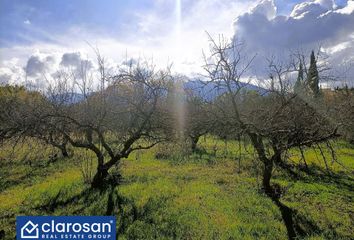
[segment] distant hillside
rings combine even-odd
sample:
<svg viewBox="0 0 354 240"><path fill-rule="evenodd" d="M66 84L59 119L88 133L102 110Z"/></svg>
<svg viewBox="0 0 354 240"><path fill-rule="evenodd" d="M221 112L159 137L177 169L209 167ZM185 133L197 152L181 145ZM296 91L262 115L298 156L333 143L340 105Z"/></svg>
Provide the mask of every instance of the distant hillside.
<svg viewBox="0 0 354 240"><path fill-rule="evenodd" d="M193 93L201 97L206 100L212 100L218 96L226 92L228 89L218 87L215 83L207 83L200 80L189 80L184 83L184 88L187 89L192 90ZM74 104L84 100L84 95L80 93L76 93L72 92L73 93L59 94L49 97L50 100L58 103L67 104ZM261 94L266 94L267 90L263 88L250 84L245 83L241 83L241 87L246 91L255 91ZM95 93L91 93L91 95Z"/></svg>
<svg viewBox="0 0 354 240"><path fill-rule="evenodd" d="M71 93L58 94L49 97L49 100L57 103L68 104L74 104L79 102L83 100L84 99L84 95L80 93L75 93L73 92Z"/></svg>
<svg viewBox="0 0 354 240"><path fill-rule="evenodd" d="M196 94L207 100L212 100L218 96L226 92L227 90L226 88L220 87L215 83L207 83L200 80L192 80L185 82L184 86L185 88L186 89L190 89ZM267 90L263 88L250 84L241 82L240 84L242 88L246 91L255 91L262 95L267 93Z"/></svg>

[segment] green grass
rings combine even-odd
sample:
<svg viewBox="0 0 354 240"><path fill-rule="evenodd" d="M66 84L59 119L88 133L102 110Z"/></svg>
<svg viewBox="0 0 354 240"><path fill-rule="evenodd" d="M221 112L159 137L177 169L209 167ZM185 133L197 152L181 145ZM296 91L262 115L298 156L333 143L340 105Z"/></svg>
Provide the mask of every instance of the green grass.
<svg viewBox="0 0 354 240"><path fill-rule="evenodd" d="M81 175L81 159L93 157L77 152L71 159L61 159L48 165L48 159L34 156L32 165L25 165L22 157L17 156L12 160L5 159L1 164L0 219L0 230L5 229L7 239L13 239L15 228L15 216L20 215L104 215L108 214L117 216L117 228L119 239L287 239L287 231L278 208L271 200L259 190L260 180L259 176L260 167L254 159L251 148L242 151L241 172L238 163L238 143L233 141L227 142L227 152L225 148L225 142L209 137L199 143L204 150L201 154L194 154L182 158L175 152L167 159L155 159L155 154L166 147L159 147L132 155L121 163L123 181L120 186L99 191L90 189L84 182ZM294 221L307 233L301 238L312 239L354 239L354 212L353 173L349 170L354 164L354 147L338 141L336 145L340 150L337 157L346 168L334 163L329 165L333 169L332 175L328 175L320 161L315 156L315 150L306 150L306 157L311 166L316 168L319 174L314 176L304 174L298 179L292 179L286 174L278 170L274 173L273 183L277 183L286 190L279 200L295 211ZM292 162L300 161L299 152L294 150L291 157Z"/></svg>

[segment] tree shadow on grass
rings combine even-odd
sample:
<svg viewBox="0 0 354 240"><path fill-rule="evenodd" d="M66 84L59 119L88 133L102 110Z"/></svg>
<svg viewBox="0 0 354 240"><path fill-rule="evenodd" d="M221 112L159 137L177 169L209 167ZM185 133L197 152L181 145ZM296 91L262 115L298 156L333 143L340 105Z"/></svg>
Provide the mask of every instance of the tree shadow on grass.
<svg viewBox="0 0 354 240"><path fill-rule="evenodd" d="M331 171L331 169L324 169L323 167L313 164L306 166L291 164L283 162L277 166L286 172L288 176L292 179L296 180L300 180L304 182L315 183L317 182L337 185L335 186L342 189L344 188L347 190L352 191L352 187L354 182L353 174L354 176L354 170L350 170L337 172Z"/></svg>
<svg viewBox="0 0 354 240"><path fill-rule="evenodd" d="M313 231L318 232L319 228L313 223L300 216L296 211L296 210L290 208L279 201L279 198L272 196L270 196L272 200L278 208L280 210L282 218L287 230L288 239L292 239L290 240L296 239L304 237L310 235L310 234L309 230L310 228L312 233ZM309 227L304 227L304 226L308 226ZM296 218L294 217L297 216Z"/></svg>
<svg viewBox="0 0 354 240"><path fill-rule="evenodd" d="M279 184L274 184L272 188L272 192L266 193L266 194L273 202L277 206L281 213L282 218L287 230L288 239L292 240L297 239L303 239L303 238L315 235L326 235L330 234L330 237L327 239L345 239L345 237L340 235L334 230L329 233L322 229L314 222L298 212L298 211L287 206L280 201L281 192Z"/></svg>
<svg viewBox="0 0 354 240"><path fill-rule="evenodd" d="M74 204L79 202L80 201L87 202L87 201L91 195L96 191L90 188L87 188L78 194L64 200L60 198L63 193L60 189L58 193L47 201L40 205L33 208L32 209L36 211L50 213L54 213L56 209L61 208L63 208L70 204Z"/></svg>
<svg viewBox="0 0 354 240"><path fill-rule="evenodd" d="M310 183L321 183L334 185L336 188L349 191L353 191L354 178L349 174L344 172L338 172L328 171L318 166L312 165L306 170L302 170L306 173L301 179L302 181Z"/></svg>
<svg viewBox="0 0 354 240"><path fill-rule="evenodd" d="M81 214L88 207L96 201L101 200L96 197L107 199L106 205L106 209L102 208L102 215L106 215L109 216L113 215L117 217L117 236L122 234L126 232L128 228L134 221L138 220L142 216L139 216L138 209L133 201L121 195L117 190L117 184L107 184L98 189L93 189L89 187L84 190L78 194L64 200L60 198L63 192L59 191L56 195L50 198L49 200L38 206L30 208L24 206L22 210L25 212L31 213L32 216L34 211L39 215L44 214L49 215L54 213L57 209L69 207L69 205L75 205L80 206L74 210L76 211L69 213L71 214Z"/></svg>
<svg viewBox="0 0 354 240"><path fill-rule="evenodd" d="M124 235L128 239L158 239L162 238L173 239L178 239L177 232L181 226L177 223L166 216L161 219L160 217L156 218L156 213L167 207L169 197L165 196L156 196L148 198L146 202L142 205L137 206L133 200L121 195L116 188L110 188L107 200L106 215L114 215L117 219L117 237ZM160 212L158 215L163 213Z"/></svg>
<svg viewBox="0 0 354 240"><path fill-rule="evenodd" d="M116 236L118 240L118 236L123 234L124 233L125 233L129 226L131 224L138 219L138 211L136 206L133 201L130 200L120 194L113 187L110 189L108 189L109 193L107 201L106 215L114 215L119 218L117 222L118 226Z"/></svg>

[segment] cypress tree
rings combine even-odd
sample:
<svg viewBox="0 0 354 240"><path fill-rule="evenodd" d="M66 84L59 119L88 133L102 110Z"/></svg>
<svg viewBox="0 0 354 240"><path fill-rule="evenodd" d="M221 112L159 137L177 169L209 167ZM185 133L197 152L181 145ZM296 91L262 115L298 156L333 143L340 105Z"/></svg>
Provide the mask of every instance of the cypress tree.
<svg viewBox="0 0 354 240"><path fill-rule="evenodd" d="M307 83L309 87L312 92L313 96L315 97L319 96L320 92L319 85L319 76L317 68L316 60L315 55L313 50L311 53L310 62L310 66L308 71L307 82Z"/></svg>
<svg viewBox="0 0 354 240"><path fill-rule="evenodd" d="M304 87L304 81L303 83L304 78L303 76L304 74L303 69L303 65L301 61L300 61L299 65L298 76L294 86L294 91L296 94L300 94L303 93Z"/></svg>

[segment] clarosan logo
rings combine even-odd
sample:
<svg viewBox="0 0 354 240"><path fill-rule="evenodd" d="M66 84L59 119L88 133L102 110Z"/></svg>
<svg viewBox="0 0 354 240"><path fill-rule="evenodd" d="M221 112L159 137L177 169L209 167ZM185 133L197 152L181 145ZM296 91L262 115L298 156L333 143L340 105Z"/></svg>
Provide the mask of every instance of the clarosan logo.
<svg viewBox="0 0 354 240"><path fill-rule="evenodd" d="M114 240L116 237L116 222L115 217L111 216L18 216L16 219L16 226L17 240L26 239L26 240L33 239L43 240L54 239L58 240L75 239L99 239Z"/></svg>

